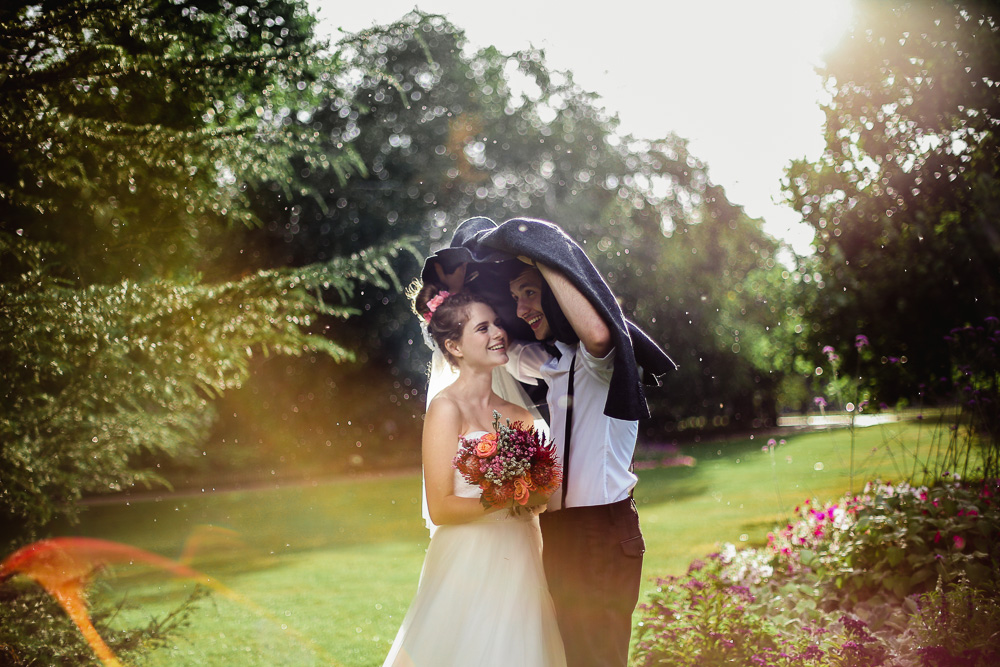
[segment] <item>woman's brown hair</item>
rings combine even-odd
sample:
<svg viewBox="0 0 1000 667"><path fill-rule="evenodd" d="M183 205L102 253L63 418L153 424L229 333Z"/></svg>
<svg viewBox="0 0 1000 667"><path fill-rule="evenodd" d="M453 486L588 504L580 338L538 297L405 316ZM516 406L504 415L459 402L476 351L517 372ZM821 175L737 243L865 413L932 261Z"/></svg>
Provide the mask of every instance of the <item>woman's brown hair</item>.
<svg viewBox="0 0 1000 667"><path fill-rule="evenodd" d="M420 287L416 284L412 285L409 291L412 296L414 312L426 322L429 334L451 365L456 365L455 360L445 346L447 340L459 340L469 316L469 306L475 303L482 303L492 308L492 304L485 298L468 290L455 294L450 294L431 282ZM436 304L432 313L429 304L442 294L448 294Z"/></svg>

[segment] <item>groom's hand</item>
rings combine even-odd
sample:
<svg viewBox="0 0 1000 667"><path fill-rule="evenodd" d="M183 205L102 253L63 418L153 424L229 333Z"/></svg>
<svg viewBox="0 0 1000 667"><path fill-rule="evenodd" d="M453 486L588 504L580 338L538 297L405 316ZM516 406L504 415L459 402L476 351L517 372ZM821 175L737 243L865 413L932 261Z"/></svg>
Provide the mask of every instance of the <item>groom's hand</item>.
<svg viewBox="0 0 1000 667"><path fill-rule="evenodd" d="M448 292L452 294L456 294L461 292L464 286L466 276L467 264L464 262L458 265L454 271L450 273L446 273L441 263L437 262L434 266L437 276Z"/></svg>

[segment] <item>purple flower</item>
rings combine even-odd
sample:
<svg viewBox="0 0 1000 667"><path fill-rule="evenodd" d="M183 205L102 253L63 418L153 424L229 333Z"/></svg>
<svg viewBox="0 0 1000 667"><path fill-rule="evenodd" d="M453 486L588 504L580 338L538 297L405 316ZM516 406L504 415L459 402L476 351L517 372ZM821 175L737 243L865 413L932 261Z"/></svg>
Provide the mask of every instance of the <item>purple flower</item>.
<svg viewBox="0 0 1000 667"><path fill-rule="evenodd" d="M855 347L860 350L861 348L866 347L870 345L869 340L866 336L862 334L858 334L855 339Z"/></svg>
<svg viewBox="0 0 1000 667"><path fill-rule="evenodd" d="M818 396L814 398L814 402L816 406L822 409L827 406L827 402L822 396Z"/></svg>

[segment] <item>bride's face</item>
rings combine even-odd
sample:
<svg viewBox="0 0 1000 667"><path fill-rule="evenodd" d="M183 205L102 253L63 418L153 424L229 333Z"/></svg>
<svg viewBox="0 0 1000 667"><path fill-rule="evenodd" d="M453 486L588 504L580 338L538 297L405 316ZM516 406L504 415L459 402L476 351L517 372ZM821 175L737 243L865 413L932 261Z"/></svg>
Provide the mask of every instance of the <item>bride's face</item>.
<svg viewBox="0 0 1000 667"><path fill-rule="evenodd" d="M468 319L463 328L461 338L457 341L448 341L449 350L460 366L464 364L490 368L504 364L508 361L507 348L507 335L493 309L482 303L471 303L468 309Z"/></svg>

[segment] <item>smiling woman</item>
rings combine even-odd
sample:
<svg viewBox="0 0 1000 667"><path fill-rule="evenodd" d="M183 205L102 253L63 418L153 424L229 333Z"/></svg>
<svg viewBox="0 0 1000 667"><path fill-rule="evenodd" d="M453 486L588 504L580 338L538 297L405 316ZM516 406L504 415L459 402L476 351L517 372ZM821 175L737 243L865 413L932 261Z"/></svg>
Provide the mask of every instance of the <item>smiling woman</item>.
<svg viewBox="0 0 1000 667"><path fill-rule="evenodd" d="M425 321L436 347L458 371L458 377L429 401L422 438L422 458L427 516L432 523L432 534L415 595L386 659L385 666L436 665L566 665L551 598L547 591L541 557L541 537L535 509L548 499L537 486L531 494L525 488L519 501L524 513L505 512L506 505L484 502L483 490L460 475L453 462L462 442L490 438L502 415L510 421L530 424L533 418L526 408L501 399L493 390L493 371L507 362L507 337L492 306L470 291L451 293L429 284L415 293L414 309Z"/></svg>

